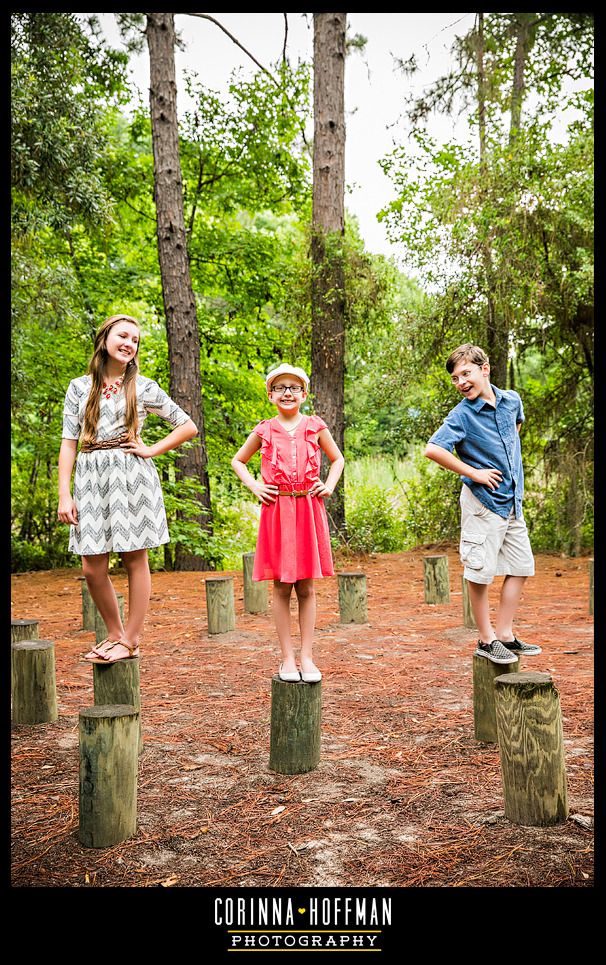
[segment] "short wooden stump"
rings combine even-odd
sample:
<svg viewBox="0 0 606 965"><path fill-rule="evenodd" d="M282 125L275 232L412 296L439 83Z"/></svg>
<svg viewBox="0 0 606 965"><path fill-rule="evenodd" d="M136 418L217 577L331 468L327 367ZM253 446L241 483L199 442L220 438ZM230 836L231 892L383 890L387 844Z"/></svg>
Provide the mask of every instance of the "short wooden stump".
<svg viewBox="0 0 606 965"><path fill-rule="evenodd" d="M138 713L132 705L98 705L80 710L79 719L80 759L79 782L79 840L84 847L95 848L109 847L136 835L137 825Z"/></svg>
<svg viewBox="0 0 606 965"><path fill-rule="evenodd" d="M287 774L305 773L316 768L320 760L321 728L321 681L314 683L306 683L302 682L290 683L282 681L277 674L272 677L270 750L269 770Z"/></svg>
<svg viewBox="0 0 606 965"><path fill-rule="evenodd" d="M355 571L338 573L338 588L340 619L341 623L368 623L367 606L367 591L366 574Z"/></svg>
<svg viewBox="0 0 606 965"><path fill-rule="evenodd" d="M243 582L244 608L247 613L266 613L268 608L268 585L267 581L253 581L252 576L254 564L255 552L242 553L243 569Z"/></svg>
<svg viewBox="0 0 606 965"><path fill-rule="evenodd" d="M589 614L592 615L594 614L594 559L590 559L588 563L589 589Z"/></svg>
<svg viewBox="0 0 606 965"><path fill-rule="evenodd" d="M477 626L471 605L468 582L463 575L462 578L462 596L463 618L463 624L465 628L473 629L477 629Z"/></svg>
<svg viewBox="0 0 606 965"><path fill-rule="evenodd" d="M234 630L236 625L233 580L232 576L221 576L205 578L206 601L207 605L208 633L213 634L225 633Z"/></svg>
<svg viewBox="0 0 606 965"><path fill-rule="evenodd" d="M495 705L506 817L516 824L540 826L552 825L564 821L568 817L567 786L559 694L549 673L529 672L505 674L495 678Z"/></svg>
<svg viewBox="0 0 606 965"><path fill-rule="evenodd" d="M16 642L11 648L12 720L13 724L30 724L54 722L58 717L54 642L46 640Z"/></svg>
<svg viewBox="0 0 606 965"><path fill-rule="evenodd" d="M11 620L11 643L16 643L24 641L31 641L39 639L39 621L32 619L18 619L16 620Z"/></svg>
<svg viewBox="0 0 606 965"><path fill-rule="evenodd" d="M82 577L81 591L82 603L82 626L84 630L91 631L95 631L95 620L96 606L89 591L86 579Z"/></svg>
<svg viewBox="0 0 606 965"><path fill-rule="evenodd" d="M448 557L445 555L423 557L424 575L424 595L425 603L430 604L444 604L450 602Z"/></svg>
<svg viewBox="0 0 606 965"><path fill-rule="evenodd" d="M497 676L519 672L519 659L514 663L505 665L501 664L496 664L486 658L473 654L473 691L474 713L474 735L476 740L488 743L498 743L495 704L495 692L494 681Z"/></svg>
<svg viewBox="0 0 606 965"><path fill-rule="evenodd" d="M94 705L133 705L139 716L138 733L138 751L139 757L143 752L143 746L140 695L140 662L138 657L103 664L93 663L93 677Z"/></svg>

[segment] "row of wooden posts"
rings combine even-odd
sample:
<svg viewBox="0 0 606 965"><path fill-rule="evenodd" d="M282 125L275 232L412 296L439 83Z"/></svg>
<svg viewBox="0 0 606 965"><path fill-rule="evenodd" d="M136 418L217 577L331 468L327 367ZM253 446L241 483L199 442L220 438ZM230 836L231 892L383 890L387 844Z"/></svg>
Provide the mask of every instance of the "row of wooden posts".
<svg viewBox="0 0 606 965"><path fill-rule="evenodd" d="M473 661L474 733L476 740L499 745L506 815L514 823L543 826L565 820L568 813L560 698L549 673L519 672L519 663L499 666L474 654ZM136 834L138 758L143 750L140 705L139 659L93 666L94 705L79 712L80 779L79 784L79 840L85 847L109 847ZM285 683L276 674L272 679L269 769L287 775L315 770L320 760L321 716L321 683ZM51 723L58 718L54 642L38 639L38 621L13 619L11 631L12 649L12 719L15 724ZM236 628L232 577L207 578L208 633L221 633ZM361 572L339 573L339 605L341 622L367 623L366 577ZM450 602L447 556L424 558L425 603L433 604ZM254 554L243 554L244 598L246 612L267 612L267 583L253 584L251 577ZM97 643L106 635L105 627L83 580L82 607L84 628L95 630ZM466 590L463 579L463 611L465 627L475 626ZM593 561L590 561L590 612L593 612ZM123 597L117 595L123 617Z"/></svg>

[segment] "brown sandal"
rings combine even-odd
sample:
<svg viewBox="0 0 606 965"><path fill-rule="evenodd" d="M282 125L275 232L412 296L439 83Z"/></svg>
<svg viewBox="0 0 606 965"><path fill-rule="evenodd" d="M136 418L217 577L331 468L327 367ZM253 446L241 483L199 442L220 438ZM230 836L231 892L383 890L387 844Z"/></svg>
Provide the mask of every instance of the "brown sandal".
<svg viewBox="0 0 606 965"><path fill-rule="evenodd" d="M121 660L136 659L135 655L135 651L138 650L138 646L133 646L122 640L118 640L111 643L111 645L103 652L107 653L117 645L121 645L130 652L128 657L118 657L113 660L103 658L86 660L88 663L101 664L106 665L121 661Z"/></svg>

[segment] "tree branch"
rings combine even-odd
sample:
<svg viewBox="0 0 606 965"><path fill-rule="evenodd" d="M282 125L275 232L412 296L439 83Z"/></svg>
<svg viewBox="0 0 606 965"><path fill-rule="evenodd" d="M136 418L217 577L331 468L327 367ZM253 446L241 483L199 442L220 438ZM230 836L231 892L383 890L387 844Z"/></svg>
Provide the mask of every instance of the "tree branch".
<svg viewBox="0 0 606 965"><path fill-rule="evenodd" d="M189 11L185 14L208 20L215 24L259 67L262 71L266 73L275 84L280 87L279 83L267 68L265 68L239 41L217 20L208 14L189 12Z"/></svg>

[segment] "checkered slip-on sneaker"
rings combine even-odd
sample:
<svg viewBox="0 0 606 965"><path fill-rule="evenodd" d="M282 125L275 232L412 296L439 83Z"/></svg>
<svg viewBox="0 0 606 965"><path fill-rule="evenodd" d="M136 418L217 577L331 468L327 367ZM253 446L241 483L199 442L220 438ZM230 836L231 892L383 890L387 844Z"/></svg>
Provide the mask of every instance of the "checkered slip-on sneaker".
<svg viewBox="0 0 606 965"><path fill-rule="evenodd" d="M499 640L495 639L488 645L482 644L480 640L475 651L475 655L484 657L493 662L499 664L508 664L517 662L517 656L504 647Z"/></svg>
<svg viewBox="0 0 606 965"><path fill-rule="evenodd" d="M505 641L507 642L500 641L508 650L518 655L535 655L542 652L542 648L536 645L529 645L515 637L513 641Z"/></svg>

